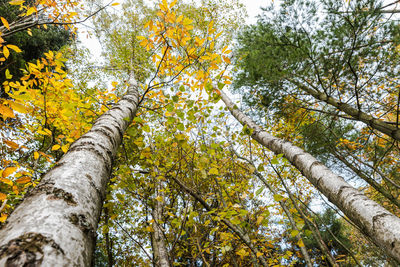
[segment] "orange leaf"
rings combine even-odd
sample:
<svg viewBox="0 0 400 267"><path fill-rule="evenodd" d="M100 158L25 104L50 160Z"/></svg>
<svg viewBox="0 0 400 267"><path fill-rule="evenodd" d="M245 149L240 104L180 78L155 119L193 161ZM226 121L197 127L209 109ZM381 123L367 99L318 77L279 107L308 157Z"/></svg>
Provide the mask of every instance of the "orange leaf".
<svg viewBox="0 0 400 267"><path fill-rule="evenodd" d="M1 214L0 219L0 223L1 223L5 222L8 216L7 214Z"/></svg>
<svg viewBox="0 0 400 267"><path fill-rule="evenodd" d="M8 167L3 171L2 176L4 178L9 176L17 170L17 167Z"/></svg>
<svg viewBox="0 0 400 267"><path fill-rule="evenodd" d="M20 147L19 146L19 145L12 141L6 140L4 140L4 143L8 146L14 150L15 150Z"/></svg>
<svg viewBox="0 0 400 267"><path fill-rule="evenodd" d="M12 109L11 109L7 106L0 104L0 113L3 117L5 119L10 118L14 118L15 116Z"/></svg>
<svg viewBox="0 0 400 267"><path fill-rule="evenodd" d="M2 201L6 199L7 197L7 195L3 193L0 193L0 201Z"/></svg>
<svg viewBox="0 0 400 267"><path fill-rule="evenodd" d="M24 176L16 180L16 183L23 184L30 182L31 182L31 178L28 176Z"/></svg>

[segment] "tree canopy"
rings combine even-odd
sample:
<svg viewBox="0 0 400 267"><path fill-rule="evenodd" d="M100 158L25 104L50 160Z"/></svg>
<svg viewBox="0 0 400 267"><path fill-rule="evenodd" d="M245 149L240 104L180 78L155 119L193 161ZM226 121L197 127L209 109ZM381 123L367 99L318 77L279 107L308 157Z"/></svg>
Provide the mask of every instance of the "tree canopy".
<svg viewBox="0 0 400 267"><path fill-rule="evenodd" d="M244 25L245 13L243 5L237 0L159 1L152 3L136 0L112 3L69 1L32 1L14 0L1 5L0 48L1 89L0 110L1 161L0 182L0 265L139 266L373 266L399 263L400 241L399 113L400 93L397 79L399 51L398 24L396 20L396 2L389 4L377 0L343 1L296 0L275 2L265 8L256 25ZM75 25L91 19L91 34L102 44L102 58L98 62L73 37L78 31Z"/></svg>

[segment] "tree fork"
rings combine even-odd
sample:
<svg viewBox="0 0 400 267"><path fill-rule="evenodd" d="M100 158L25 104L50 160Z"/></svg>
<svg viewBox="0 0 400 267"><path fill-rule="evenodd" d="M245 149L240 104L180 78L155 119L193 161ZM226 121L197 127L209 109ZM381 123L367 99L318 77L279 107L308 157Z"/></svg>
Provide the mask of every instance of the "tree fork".
<svg viewBox="0 0 400 267"><path fill-rule="evenodd" d="M225 93L219 90L215 89L231 113L242 125L245 125L253 131L251 137L259 143L277 154L282 154L323 194L334 204L354 223L376 243L380 247L389 255L400 262L400 219L369 198L346 182L342 177L335 174L329 169L310 154L289 142L273 136L266 132L240 110L230 99Z"/></svg>
<svg viewBox="0 0 400 267"><path fill-rule="evenodd" d="M135 115L138 107L139 97L138 85L131 76L127 94L112 108L98 118L91 129L72 144L69 150L60 160L42 179L39 183L8 218L7 223L0 232L0 266L90 266L95 245L95 234L100 215L107 184L111 173L113 161L118 148L122 141L123 134Z"/></svg>

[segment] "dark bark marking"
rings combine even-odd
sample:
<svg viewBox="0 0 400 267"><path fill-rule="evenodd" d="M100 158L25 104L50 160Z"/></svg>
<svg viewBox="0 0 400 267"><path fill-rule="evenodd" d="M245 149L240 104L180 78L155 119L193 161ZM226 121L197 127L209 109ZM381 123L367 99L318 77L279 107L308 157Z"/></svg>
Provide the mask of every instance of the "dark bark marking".
<svg viewBox="0 0 400 267"><path fill-rule="evenodd" d="M349 201L348 202L349 204L347 205L352 206L353 202L357 200L359 198L353 198ZM364 194L360 193L356 194L351 195L354 197L360 196L364 196Z"/></svg>
<svg viewBox="0 0 400 267"><path fill-rule="evenodd" d="M62 199L67 202L67 204L75 206L77 205L77 203L74 199L73 195L71 193L67 192L60 188L57 188L53 187L51 192L46 192L46 194L50 194L52 195L51 197L58 199Z"/></svg>
<svg viewBox="0 0 400 267"><path fill-rule="evenodd" d="M98 149L96 149L94 145L90 146L87 144L84 145L86 146L78 146L71 149L69 150L72 151L89 151L95 154L99 157L105 162L105 166L108 173L112 172L111 171L111 167L112 163L109 158L108 160Z"/></svg>
<svg viewBox="0 0 400 267"><path fill-rule="evenodd" d="M124 112L120 106L118 105L113 107L110 109L110 113L111 112L115 110L118 110L123 113L124 113Z"/></svg>
<svg viewBox="0 0 400 267"><path fill-rule="evenodd" d="M27 198L41 192L46 193L44 194L49 195L48 199L51 200L58 200L60 199L65 201L68 205L72 206L76 206L77 204L72 194L60 188L54 187L54 182L44 182L35 187L35 188L28 193L27 193L25 197Z"/></svg>
<svg viewBox="0 0 400 267"><path fill-rule="evenodd" d="M105 196L106 195L102 192L103 191L99 189L94 182L92 177L90 177L92 176L88 174L84 175L88 178L89 182L90 185L95 189L101 200L104 200Z"/></svg>
<svg viewBox="0 0 400 267"><path fill-rule="evenodd" d="M319 166L324 165L319 161L314 161L310 166L308 171L309 171L310 174L312 169L314 166Z"/></svg>
<svg viewBox="0 0 400 267"><path fill-rule="evenodd" d="M343 190L348 189L352 189L352 187L350 186L344 186L346 185L340 187L337 195L340 196L343 192Z"/></svg>
<svg viewBox="0 0 400 267"><path fill-rule="evenodd" d="M394 251L398 249L400 246L400 242L396 241L393 241L390 245L391 249ZM397 246L397 249L396 248Z"/></svg>
<svg viewBox="0 0 400 267"><path fill-rule="evenodd" d="M61 247L52 239L41 234L37 233L27 233L16 238L11 240L6 244L0 247L0 259L7 257L5 267L19 267L21 266L28 267L40 266L43 260L44 253L43 248L47 245L49 245L61 254L65 254Z"/></svg>
<svg viewBox="0 0 400 267"><path fill-rule="evenodd" d="M132 95L126 95L120 100L125 100L131 104L131 105L136 106L138 105L138 101L137 97L136 97Z"/></svg>
<svg viewBox="0 0 400 267"><path fill-rule="evenodd" d="M114 132L112 128L106 125L102 125L101 128L103 128L107 130L108 131L113 134ZM112 140L114 144L115 147L114 137L113 139L111 135L109 138L112 139ZM118 128L116 129L120 132L118 129L119 128L119 124L118 126L115 126L113 127ZM121 136L120 136L121 138L123 137Z"/></svg>
<svg viewBox="0 0 400 267"><path fill-rule="evenodd" d="M93 226L91 226L86 216L82 214L80 214L72 213L68 218L70 222L78 227L83 233L89 237L89 238L94 239L96 234L94 229Z"/></svg>
<svg viewBox="0 0 400 267"><path fill-rule="evenodd" d="M375 234L376 230L377 229L375 229L377 221L382 218L388 216L395 216L389 213L380 213L382 214L375 215L372 219L373 229L372 229Z"/></svg>
<svg viewBox="0 0 400 267"><path fill-rule="evenodd" d="M292 162L296 165L294 166L298 166L296 163L298 157L306 154L302 153L297 153L299 154L295 154L293 157L292 161L290 162Z"/></svg>

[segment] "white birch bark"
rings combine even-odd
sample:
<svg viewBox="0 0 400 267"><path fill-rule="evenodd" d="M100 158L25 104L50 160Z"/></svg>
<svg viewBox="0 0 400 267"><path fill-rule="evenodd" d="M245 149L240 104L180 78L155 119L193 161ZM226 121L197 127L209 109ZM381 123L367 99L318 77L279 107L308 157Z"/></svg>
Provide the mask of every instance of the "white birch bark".
<svg viewBox="0 0 400 267"><path fill-rule="evenodd" d="M337 175L316 159L311 155L291 143L275 137L262 130L258 125L242 112L238 108L224 92L218 91L223 101L234 117L243 125L245 125L252 130L252 138L270 150L277 154L282 154L323 194L334 204L354 223L379 246L389 255L400 262L400 219L369 198L346 182L342 177Z"/></svg>
<svg viewBox="0 0 400 267"><path fill-rule="evenodd" d="M164 231L161 225L162 221L162 215L164 203L156 199L153 199L154 203L152 212L152 216L154 221L152 225L153 230L155 230L151 234L153 240L154 260L156 267L170 267L168 256L168 252L163 232ZM161 189L162 189L161 185L161 181L156 181L157 185L156 186L156 193L157 197L164 199L164 195Z"/></svg>
<svg viewBox="0 0 400 267"><path fill-rule="evenodd" d="M139 96L138 88L136 83L131 83L127 94L111 109L98 118L89 132L84 135L71 145L70 149L50 171L43 177L41 181L26 197L10 216L6 224L0 232L0 266L80 266L90 266L95 245L95 236L106 187L111 171L114 158L118 148L122 141L123 134L136 112L138 106Z"/></svg>

